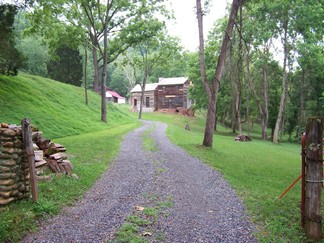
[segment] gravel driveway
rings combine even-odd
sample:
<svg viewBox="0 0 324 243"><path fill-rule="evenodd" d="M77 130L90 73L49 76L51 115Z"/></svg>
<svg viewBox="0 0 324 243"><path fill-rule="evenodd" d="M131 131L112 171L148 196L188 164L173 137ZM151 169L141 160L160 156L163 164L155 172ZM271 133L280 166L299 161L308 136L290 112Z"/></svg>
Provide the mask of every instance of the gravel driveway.
<svg viewBox="0 0 324 243"><path fill-rule="evenodd" d="M254 227L247 219L244 207L241 201L219 172L212 169L198 160L191 157L180 148L172 144L165 136L166 125L158 122L143 121L143 126L131 132L124 138L119 155L110 167L95 184L75 206L63 210L63 212L42 225L39 232L25 237L21 242L112 242L122 240L116 236L116 232L121 230L122 225L135 225L137 229L136 234L147 242L258 242L253 235ZM142 145L143 136L156 144L155 149L145 149ZM135 223L129 216L138 219L150 221L143 224Z"/></svg>

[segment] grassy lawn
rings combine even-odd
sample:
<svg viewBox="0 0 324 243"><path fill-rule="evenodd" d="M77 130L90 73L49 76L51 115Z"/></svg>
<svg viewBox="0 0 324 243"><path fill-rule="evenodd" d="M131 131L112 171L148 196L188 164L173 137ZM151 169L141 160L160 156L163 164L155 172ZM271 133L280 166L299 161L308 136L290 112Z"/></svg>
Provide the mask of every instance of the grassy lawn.
<svg viewBox="0 0 324 243"><path fill-rule="evenodd" d="M301 173L301 166L300 145L288 143L276 144L258 139L258 133L259 127L255 127L251 134L253 138L253 142L235 142L231 130L227 130L219 126L218 131L214 138L214 145L212 149L200 146L203 140L204 120L198 117L194 118L189 118L178 115L155 113L150 114L144 114L144 119L162 121L168 123L167 134L171 141L185 149L190 154L200 159L221 172L244 201L248 211L250 219L255 223L258 231L257 237L262 242L299 242L305 240L305 236L300 226L300 182L280 200L277 199L281 194ZM184 129L186 124L190 124L190 132Z"/></svg>

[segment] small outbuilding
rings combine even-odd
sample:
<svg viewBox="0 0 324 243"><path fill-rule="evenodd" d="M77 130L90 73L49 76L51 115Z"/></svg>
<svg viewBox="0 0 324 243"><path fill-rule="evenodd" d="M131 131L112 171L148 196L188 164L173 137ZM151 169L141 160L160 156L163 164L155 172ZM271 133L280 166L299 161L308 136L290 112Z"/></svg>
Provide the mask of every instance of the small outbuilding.
<svg viewBox="0 0 324 243"><path fill-rule="evenodd" d="M148 83L150 84L146 84L144 94L144 103L142 108L144 112L151 112L156 110L157 108L157 88L158 84L156 83ZM130 98L132 107L135 111L139 111L140 107L142 91L141 85L137 84L130 92L131 94Z"/></svg>
<svg viewBox="0 0 324 243"><path fill-rule="evenodd" d="M108 88L106 90L106 97L107 101L113 102L114 103L125 104L126 102L126 98L125 98L121 96L116 92Z"/></svg>

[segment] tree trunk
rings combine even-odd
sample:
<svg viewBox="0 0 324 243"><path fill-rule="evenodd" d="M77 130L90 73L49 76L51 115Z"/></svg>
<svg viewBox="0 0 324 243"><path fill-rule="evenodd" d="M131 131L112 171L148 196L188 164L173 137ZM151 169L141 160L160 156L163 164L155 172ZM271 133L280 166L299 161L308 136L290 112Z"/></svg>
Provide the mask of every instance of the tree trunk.
<svg viewBox="0 0 324 243"><path fill-rule="evenodd" d="M254 99L258 107L261 120L262 132L261 138L265 140L267 140L267 136L268 116L268 89L266 71L266 65L263 66L263 100L264 104L262 106L262 103L255 90L255 86L252 80L251 81L250 66L250 61L249 48L247 48L246 57L247 78L249 86L254 97Z"/></svg>
<svg viewBox="0 0 324 243"><path fill-rule="evenodd" d="M213 143L215 116L216 103L217 95L219 88L220 81L222 77L225 70L225 63L227 52L228 45L230 41L230 36L231 36L235 20L239 8L244 0L233 0L232 5L230 16L222 43L221 49L216 66L215 71L212 88L209 84L206 74L206 69L204 57L204 49L203 26L203 13L201 7L201 0L196 0L197 17L198 21L199 42L200 65L202 80L203 84L208 97L208 110L207 114L205 131L204 135L203 146L212 147Z"/></svg>
<svg viewBox="0 0 324 243"><path fill-rule="evenodd" d="M247 91L246 100L246 117L248 132L249 137L250 135L250 134L252 130L252 124L250 116L250 93L251 92Z"/></svg>
<svg viewBox="0 0 324 243"><path fill-rule="evenodd" d="M204 135L203 146L210 147L212 147L213 142L214 128L215 117L216 99L215 94L211 94L213 95L210 97L208 97L208 107L206 121L205 131Z"/></svg>
<svg viewBox="0 0 324 243"><path fill-rule="evenodd" d="M143 82L143 84L141 86L142 90L141 95L141 99L140 106L139 115L138 119L142 119L142 113L144 101L145 88L146 84L146 77L144 77Z"/></svg>
<svg viewBox="0 0 324 243"><path fill-rule="evenodd" d="M94 69L94 74L93 89L95 92L99 92L99 65L98 60L97 49L95 45L93 45L92 50L93 61Z"/></svg>
<svg viewBox="0 0 324 243"><path fill-rule="evenodd" d="M144 101L144 96L146 84L149 73L149 69L148 64L149 66L148 59L148 51L147 47L145 51L144 52L142 48L140 48L141 53L143 60L144 65L143 76L143 82L141 86L142 88L141 99L139 115L139 119L142 119L142 113Z"/></svg>
<svg viewBox="0 0 324 243"><path fill-rule="evenodd" d="M86 43L84 47L85 49L85 56L84 71L84 81L85 97L85 102L87 106L88 104L88 98L87 85L88 87L87 80L87 63L88 59L87 50L87 45Z"/></svg>
<svg viewBox="0 0 324 243"><path fill-rule="evenodd" d="M237 95L236 102L236 113L239 131L239 135L243 135L242 128L241 108L242 102L242 78L244 74L243 73L243 54L242 39L240 36L239 40L238 57L238 69L237 88L236 92L237 90L236 97ZM242 33L243 31L243 27L242 10L242 6L240 6L240 16L239 21L240 23L239 28L239 32Z"/></svg>
<svg viewBox="0 0 324 243"><path fill-rule="evenodd" d="M215 120L214 127L214 131L217 131L217 107L215 107Z"/></svg>
<svg viewBox="0 0 324 243"><path fill-rule="evenodd" d="M305 73L304 69L302 69L301 86L300 104L300 106L299 122L298 123L300 127L304 126L305 122L305 116L304 112L305 108L305 94L304 90L305 86Z"/></svg>
<svg viewBox="0 0 324 243"><path fill-rule="evenodd" d="M237 123L238 125L237 114L237 98L238 100L237 91L238 89L235 74L235 67L233 59L233 48L231 45L230 50L229 58L230 66L230 77L232 84L232 91L231 89L232 95L231 93L232 99L232 119L231 123L232 129L232 133L236 133Z"/></svg>
<svg viewBox="0 0 324 243"><path fill-rule="evenodd" d="M104 42L104 46L102 55L103 61L102 73L101 92L101 101L102 99L101 106L101 121L106 122L107 122L106 97L106 74L107 70L108 54L108 33L107 27L108 29L108 24L109 2L111 1L107 0L106 11L105 20L103 28L104 28L103 36Z"/></svg>
<svg viewBox="0 0 324 243"><path fill-rule="evenodd" d="M266 63L262 65L263 81L263 99L264 105L262 111L262 116L261 116L263 120L262 123L262 138L263 140L267 140L267 135L268 119L269 115L268 106L268 91L269 93L267 74L267 65Z"/></svg>
<svg viewBox="0 0 324 243"><path fill-rule="evenodd" d="M283 113L285 108L285 104L287 88L287 78L286 67L287 63L288 47L287 39L288 25L288 20L286 20L284 24L284 37L283 41L284 49L284 58L282 74L282 92L281 97L279 110L277 118L273 136L273 143L278 143L278 137L282 122L283 118Z"/></svg>

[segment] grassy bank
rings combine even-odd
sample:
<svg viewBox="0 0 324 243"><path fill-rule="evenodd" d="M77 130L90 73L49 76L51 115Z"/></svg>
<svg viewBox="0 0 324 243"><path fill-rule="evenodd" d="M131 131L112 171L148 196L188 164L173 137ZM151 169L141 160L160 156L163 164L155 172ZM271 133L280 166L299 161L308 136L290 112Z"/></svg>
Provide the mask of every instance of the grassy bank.
<svg viewBox="0 0 324 243"><path fill-rule="evenodd" d="M305 240L305 236L300 226L300 184L297 184L283 199L278 200L279 195L301 174L301 165L300 146L296 144L285 143L281 144L274 144L268 141L259 140L258 127L252 132L253 142L234 142L234 135L229 131L220 126L214 138L214 145L212 149L203 147L201 145L203 139L204 119L194 118L187 118L179 115L175 115L154 113L155 114L145 114L143 119L162 121L168 123L167 136L176 144L182 147L190 154L202 160L217 170L221 171L224 176L235 189L246 205L251 219L256 224L258 231L258 237L261 242L299 242ZM190 124L190 131L184 130L185 124Z"/></svg>
<svg viewBox="0 0 324 243"><path fill-rule="evenodd" d="M130 117L126 109L120 109L119 106L108 103L107 112L107 117L108 123L104 123L100 121L101 97L92 91L88 91L88 105L85 104L84 89L80 87L69 85L48 79L36 76L23 74L14 77L0 76L0 101L1 107L0 118L0 122L20 124L21 120L26 117L30 118L33 125L37 126L44 134L46 138L51 139L80 134L82 133L102 130L126 123L132 122L133 118Z"/></svg>

